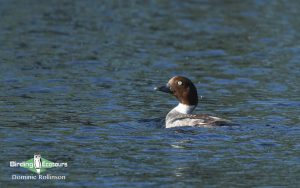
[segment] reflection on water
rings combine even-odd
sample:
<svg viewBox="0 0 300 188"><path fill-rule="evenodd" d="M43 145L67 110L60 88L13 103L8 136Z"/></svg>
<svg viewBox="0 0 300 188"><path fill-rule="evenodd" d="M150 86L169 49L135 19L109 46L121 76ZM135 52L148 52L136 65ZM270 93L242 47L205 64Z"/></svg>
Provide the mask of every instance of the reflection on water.
<svg viewBox="0 0 300 188"><path fill-rule="evenodd" d="M1 18L0 23L0 74L1 78L0 111L1 120L0 133L2 151L1 187L23 185L31 187L41 183L36 181L12 181L10 177L14 174L26 175L26 171L9 168L7 164L12 160L24 160L38 152L51 161L66 161L70 165L64 172L53 169L49 173L67 176L66 181L44 181L43 186L65 186L118 187L164 186L177 187L210 185L219 187L240 186L299 186L299 118L300 108L299 92L300 59L298 14L300 6L299 2L283 1L249 1L245 2L219 1L175 1L50 1L5 1L0 3ZM201 128L161 129L164 116L177 103L173 97L153 92L153 87L163 83L174 75L184 75L193 80L202 98L196 112L214 114L231 120L242 126L210 129Z"/></svg>

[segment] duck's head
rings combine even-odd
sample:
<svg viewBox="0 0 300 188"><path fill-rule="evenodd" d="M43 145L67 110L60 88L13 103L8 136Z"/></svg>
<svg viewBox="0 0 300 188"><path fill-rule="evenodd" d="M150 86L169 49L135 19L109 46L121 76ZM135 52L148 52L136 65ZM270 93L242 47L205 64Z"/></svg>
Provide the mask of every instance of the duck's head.
<svg viewBox="0 0 300 188"><path fill-rule="evenodd" d="M166 85L160 87L156 87L155 90L156 90L171 94L173 95L178 99L179 103L190 106L196 106L198 103L198 99L197 90L192 81L185 77L181 76L175 76L171 78Z"/></svg>

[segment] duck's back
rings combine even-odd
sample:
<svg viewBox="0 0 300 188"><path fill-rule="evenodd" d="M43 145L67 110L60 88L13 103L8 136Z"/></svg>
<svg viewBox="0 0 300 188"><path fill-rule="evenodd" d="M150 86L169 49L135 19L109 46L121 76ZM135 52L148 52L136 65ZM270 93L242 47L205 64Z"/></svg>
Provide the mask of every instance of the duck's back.
<svg viewBox="0 0 300 188"><path fill-rule="evenodd" d="M220 126L229 124L229 121L224 119L212 116L205 114L196 114L198 115L190 114L184 114L179 112L174 109L167 114L166 119L166 128L178 127L187 126L192 126L207 127Z"/></svg>

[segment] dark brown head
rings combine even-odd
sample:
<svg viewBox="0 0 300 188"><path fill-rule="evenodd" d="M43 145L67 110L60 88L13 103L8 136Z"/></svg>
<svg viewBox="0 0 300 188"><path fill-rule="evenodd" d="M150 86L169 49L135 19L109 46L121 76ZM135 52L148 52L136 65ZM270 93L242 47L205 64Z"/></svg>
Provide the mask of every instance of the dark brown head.
<svg viewBox="0 0 300 188"><path fill-rule="evenodd" d="M192 81L185 77L180 76L176 76L172 78L171 78L168 83L164 86L159 87L155 88L156 90L172 94L173 95L177 98L180 103L187 105L192 105L196 106L198 103L198 97L196 88L192 82Z"/></svg>

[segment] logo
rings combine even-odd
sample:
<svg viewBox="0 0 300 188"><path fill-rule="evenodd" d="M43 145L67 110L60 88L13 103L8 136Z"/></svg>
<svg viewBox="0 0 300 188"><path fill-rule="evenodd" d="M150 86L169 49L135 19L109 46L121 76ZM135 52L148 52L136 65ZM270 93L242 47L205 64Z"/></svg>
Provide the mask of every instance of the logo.
<svg viewBox="0 0 300 188"><path fill-rule="evenodd" d="M34 154L33 158L29 159L30 160L20 162L14 161L10 161L10 167L19 167L24 168L28 170L37 174L39 175L31 176L26 176L16 175L12 175L12 179L15 180L42 179L65 179L65 176L57 176L49 174L43 175L40 174L43 173L47 171L48 169L53 168L64 168L68 167L68 166L67 162L59 162L61 163L51 161L41 157L41 154L37 153L38 154Z"/></svg>

